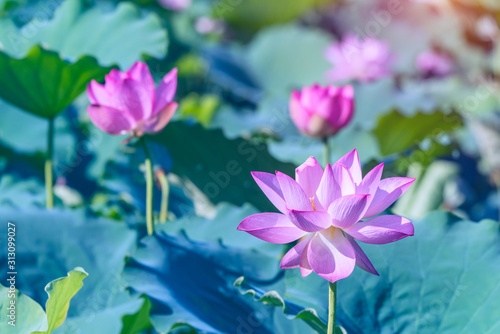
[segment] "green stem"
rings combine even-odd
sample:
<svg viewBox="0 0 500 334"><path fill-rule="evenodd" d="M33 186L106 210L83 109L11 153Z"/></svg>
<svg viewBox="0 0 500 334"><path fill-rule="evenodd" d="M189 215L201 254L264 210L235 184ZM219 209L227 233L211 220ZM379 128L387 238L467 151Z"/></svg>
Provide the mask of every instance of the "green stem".
<svg viewBox="0 0 500 334"><path fill-rule="evenodd" d="M329 306L328 319L328 323L327 334L334 334L335 330L336 314L336 298L337 282L333 283L329 282Z"/></svg>
<svg viewBox="0 0 500 334"><path fill-rule="evenodd" d="M169 185L168 181L167 176L163 171L158 171L157 176L161 186L162 196L161 203L160 216L159 221L164 224L167 220L168 214L169 189Z"/></svg>
<svg viewBox="0 0 500 334"><path fill-rule="evenodd" d="M329 138L325 137L322 139L323 143L323 154L325 162L325 166L330 163L330 149L328 143L328 139Z"/></svg>
<svg viewBox="0 0 500 334"><path fill-rule="evenodd" d="M146 215L147 231L148 235L152 235L154 231L153 216L153 168L152 163L151 154L149 149L145 138L141 137L140 141L141 141L146 158L145 157L146 179Z"/></svg>
<svg viewBox="0 0 500 334"><path fill-rule="evenodd" d="M53 167L54 133L54 119L50 117L49 121L49 125L47 141L47 154L45 164L45 177L46 199L46 209L52 209L54 205L53 192Z"/></svg>

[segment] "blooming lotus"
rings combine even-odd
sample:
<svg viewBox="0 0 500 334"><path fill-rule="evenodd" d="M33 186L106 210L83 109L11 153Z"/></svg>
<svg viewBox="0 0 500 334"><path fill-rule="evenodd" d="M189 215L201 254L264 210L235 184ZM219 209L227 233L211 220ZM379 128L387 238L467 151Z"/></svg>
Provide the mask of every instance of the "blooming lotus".
<svg viewBox="0 0 500 334"><path fill-rule="evenodd" d="M285 254L280 265L282 269L299 268L304 278L313 271L330 282L335 282L350 275L356 265L369 272L378 275L377 271L356 241L372 244L386 244L414 234L413 224L406 218L395 215L379 215L401 196L409 187L415 179L403 177L396 177L381 179L383 164L378 165L363 177L357 151L353 150L333 165L328 164L324 171L314 157L310 157L307 161L296 169L295 180L282 173L271 174L262 172L252 172L253 176L258 185L272 203L282 213L260 213L245 218L237 228L268 242L283 244L299 240L297 244Z"/></svg>
<svg viewBox="0 0 500 334"><path fill-rule="evenodd" d="M423 76L427 78L432 77L443 77L448 75L452 73L454 69L453 61L450 56L444 53L431 50L421 53L417 58L417 69L421 72Z"/></svg>
<svg viewBox="0 0 500 334"><path fill-rule="evenodd" d="M374 38L367 38L363 40L355 35L346 35L343 40L332 45L327 50L325 56L327 60L334 64L334 68L327 73L328 78L333 81L357 80L363 82L369 82L391 75L391 66L393 59L389 46L384 42Z"/></svg>
<svg viewBox="0 0 500 334"><path fill-rule="evenodd" d="M88 108L89 117L96 126L107 133L115 135L128 133L139 136L145 133L155 133L160 131L166 126L173 116L177 107L177 103L173 102L177 86L177 68L166 74L156 89L152 76L146 64L141 62L136 62L128 71L123 72L113 69L105 78L105 84L102 85L93 80L86 89L91 104Z"/></svg>
<svg viewBox="0 0 500 334"><path fill-rule="evenodd" d="M291 97L289 105L290 113L292 120L301 133L314 137L319 137L323 138L334 134L347 125L352 118L354 111L354 91L352 86L343 86L339 87L331 86L323 87L318 85L314 85L310 87L305 87L300 91L293 91Z"/></svg>

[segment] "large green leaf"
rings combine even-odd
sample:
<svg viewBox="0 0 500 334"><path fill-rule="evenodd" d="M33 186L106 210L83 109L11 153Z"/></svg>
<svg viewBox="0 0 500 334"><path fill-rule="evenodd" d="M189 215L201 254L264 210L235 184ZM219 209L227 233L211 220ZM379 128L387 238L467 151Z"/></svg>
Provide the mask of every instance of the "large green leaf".
<svg viewBox="0 0 500 334"><path fill-rule="evenodd" d="M338 283L338 318L349 334L378 333L460 334L471 333L497 333L500 329L500 319L498 315L500 294L500 227L497 222L486 220L479 223L457 220L458 218L443 212L434 212L415 224L415 236L387 245L362 245L380 275L375 276L356 268L352 275ZM328 282L313 273L304 279L298 270L286 270L285 281L275 289L286 303L290 303L288 315L294 317L306 308L314 308L321 319L326 320L328 299ZM263 293L270 290L255 289Z"/></svg>
<svg viewBox="0 0 500 334"><path fill-rule="evenodd" d="M130 315L125 315L123 318L123 326L120 334L135 334L152 327L152 324L149 317L150 312L151 308L151 304L150 300L146 297L144 297L144 302L142 306L137 313Z"/></svg>
<svg viewBox="0 0 500 334"><path fill-rule="evenodd" d="M136 233L128 229L125 224L102 219L90 218L80 211L66 211L54 210L49 212L38 209L4 209L0 210L0 220L16 222L16 251L17 265L23 270L16 283L18 288L41 304L45 303L47 297L43 290L45 283L56 277L65 276L67 272L78 266L82 266L90 274L80 292L73 297L67 319L54 333L76 333L78 329L83 333L105 334L119 333L122 328L122 316L136 313L143 303L141 299L129 296L121 277L126 255L135 251ZM0 231L0 239L6 238L6 228ZM5 271L5 261L0 257L0 268Z"/></svg>
<svg viewBox="0 0 500 334"><path fill-rule="evenodd" d="M264 0L242 1L237 1L217 0L213 6L214 15L219 18L223 18L229 22L234 26L244 29L255 30L265 26L280 23L287 22L292 20L320 5L328 3L332 3L332 0L298 0L294 1L278 0Z"/></svg>
<svg viewBox="0 0 500 334"><path fill-rule="evenodd" d="M260 320L258 333L270 333L274 323L268 309L252 303L251 298L240 296L232 284L237 277L244 274L250 281L273 282L279 275L279 255L283 249L283 245L269 244L238 231L236 227L240 221L248 215L257 212L252 207L246 206L240 209L228 204L221 204L215 217L211 220L202 218L187 218L157 226L157 235L142 239L142 246L127 265L124 275L132 290L141 294L145 294L151 299L153 306L151 314L152 323L159 332L167 332L180 324L188 324L200 330L211 333L237 333L242 321L247 321L250 314Z"/></svg>
<svg viewBox="0 0 500 334"><path fill-rule="evenodd" d="M407 117L394 110L393 111L381 117L376 128L373 132L376 136L380 146L380 150L383 155L388 155L396 153L400 153L414 145L418 145L425 138L438 136L456 128L462 125L461 117L456 113L445 114L439 111L428 114L418 113L410 117Z"/></svg>
<svg viewBox="0 0 500 334"><path fill-rule="evenodd" d="M2 320L0 323L0 333L17 334L24 334L39 330L45 330L47 327L47 321L45 313L41 305L36 302L29 297L21 293L14 288L11 291L10 286L6 287L0 284L0 315ZM12 301L15 301L15 322L13 317L11 317Z"/></svg>
<svg viewBox="0 0 500 334"><path fill-rule="evenodd" d="M274 173L275 169L293 176L295 166L281 162L271 157L267 150L266 145L238 138L229 140L223 134L221 130L208 130L197 124L192 125L184 122L173 122L160 134L150 138L166 146L173 160L173 172L178 175L189 179L214 203L225 201L240 205L246 202L251 203L259 209L265 211L275 210L271 203L263 196L262 192L251 177L251 171L261 171Z"/></svg>
<svg viewBox="0 0 500 334"><path fill-rule="evenodd" d="M251 42L245 55L250 67L260 84L270 93L288 96L291 89L319 82L324 82L325 73L330 66L323 56L326 48L331 42L331 37L320 30L289 24L291 25L274 26L261 31Z"/></svg>
<svg viewBox="0 0 500 334"><path fill-rule="evenodd" d="M25 58L19 59L12 58L4 52L0 52L0 75L2 79L0 83L0 97L9 102L25 110L42 117L52 118L69 105L79 95L83 92L91 79L102 80L104 76L111 69L101 67L94 58L86 57L81 58L74 63L70 63L61 59L57 53L45 50L37 45L29 51Z"/></svg>
<svg viewBox="0 0 500 334"><path fill-rule="evenodd" d="M50 334L55 329L62 325L66 318L70 306L70 302L73 297L83 286L83 279L89 275L81 268L76 268L69 272L67 277L62 278L52 281L46 286L45 290L49 296L46 306L48 329L42 332L35 332L35 334Z"/></svg>
<svg viewBox="0 0 500 334"><path fill-rule="evenodd" d="M56 12L53 19L47 22L35 19L20 30L7 23L3 23L6 27L6 31L0 38L6 52L11 55L22 56L33 44L41 44L51 50L59 51L63 58L76 59L84 55L90 55L96 57L101 64L112 65L116 64L124 68L129 66L144 54L162 58L167 54L167 32L163 29L159 18L154 14L142 15L137 7L130 3L120 3L113 12L103 13L101 9L95 7L86 10L83 0L65 0Z"/></svg>

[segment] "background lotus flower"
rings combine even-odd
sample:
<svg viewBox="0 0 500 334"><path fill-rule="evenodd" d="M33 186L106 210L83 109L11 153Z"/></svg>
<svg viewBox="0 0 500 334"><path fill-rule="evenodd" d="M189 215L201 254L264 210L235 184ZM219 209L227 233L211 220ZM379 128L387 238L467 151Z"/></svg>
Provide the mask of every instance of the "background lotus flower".
<svg viewBox="0 0 500 334"><path fill-rule="evenodd" d="M422 53L418 56L416 61L417 69L421 72L424 77L443 77L448 75L452 73L454 69L454 64L452 58L446 54L442 52L438 52L433 50L429 50Z"/></svg>
<svg viewBox="0 0 500 334"><path fill-rule="evenodd" d="M311 87L305 87L300 91L293 91L291 97L289 104L291 118L299 131L309 136L325 138L336 133L348 124L352 118L354 111L354 91L352 86L337 87L333 86L322 87L318 85L314 85Z"/></svg>
<svg viewBox="0 0 500 334"><path fill-rule="evenodd" d="M275 175L262 172L252 172L253 177L263 192L281 213L259 213L246 218L238 225L238 230L245 231L265 241L282 244L301 239L299 243L286 253L281 262L281 268L286 269L299 267L304 278L313 271L330 282L334 282L350 275L356 265L369 272L378 275L377 271L355 240L371 244L386 244L414 234L413 224L404 217L393 215L377 216L399 198L409 187L415 179L403 177L396 177L381 179L383 164L376 166L363 179L357 151L353 150L332 166L328 164L324 171L315 158L311 157L303 164L296 169L296 180L278 171Z"/></svg>
<svg viewBox="0 0 500 334"><path fill-rule="evenodd" d="M173 102L177 86L177 68L166 74L156 89L152 76L146 64L141 62L136 62L129 70L124 73L114 69L106 76L104 86L93 80L87 88L87 94L92 105L88 107L88 112L92 121L97 127L106 132L114 135L130 133L139 136L145 133L153 133L161 131L173 117L177 107L177 103Z"/></svg>
<svg viewBox="0 0 500 334"><path fill-rule="evenodd" d="M179 11L183 10L187 8L191 5L192 0L158 0L158 3L163 7L170 10Z"/></svg>
<svg viewBox="0 0 500 334"><path fill-rule="evenodd" d="M326 59L334 65L334 68L327 73L329 80L336 81L357 80L363 82L370 82L387 76L391 74L391 66L393 59L390 49L387 43L374 38L370 38L362 39L355 35L346 35L343 40L332 45L328 48L325 55Z"/></svg>

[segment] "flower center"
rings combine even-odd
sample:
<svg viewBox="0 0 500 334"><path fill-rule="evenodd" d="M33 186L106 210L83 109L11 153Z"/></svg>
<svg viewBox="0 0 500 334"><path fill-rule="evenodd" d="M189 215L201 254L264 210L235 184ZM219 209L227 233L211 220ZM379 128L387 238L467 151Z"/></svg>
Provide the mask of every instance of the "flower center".
<svg viewBox="0 0 500 334"><path fill-rule="evenodd" d="M314 203L314 197L313 197L309 199L311 200L310 201L312 205L314 211L316 211L316 209Z"/></svg>

